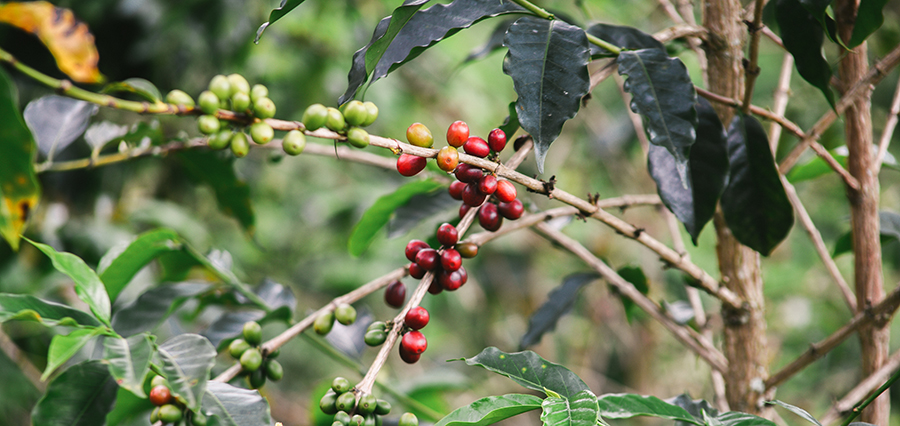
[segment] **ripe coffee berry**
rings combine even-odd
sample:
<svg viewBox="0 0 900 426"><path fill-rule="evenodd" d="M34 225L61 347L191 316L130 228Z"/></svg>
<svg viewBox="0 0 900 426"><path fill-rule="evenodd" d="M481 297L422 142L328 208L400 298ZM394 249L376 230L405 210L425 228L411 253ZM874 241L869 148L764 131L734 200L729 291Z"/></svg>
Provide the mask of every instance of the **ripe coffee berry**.
<svg viewBox="0 0 900 426"><path fill-rule="evenodd" d="M442 288L448 291L455 291L467 282L467 273L464 267L460 267L458 270L452 271L442 271L437 278L439 283Z"/></svg>
<svg viewBox="0 0 900 426"><path fill-rule="evenodd" d="M416 256L415 262L418 266L427 271L433 270L437 268L440 263L440 257L436 250L429 248L420 250Z"/></svg>
<svg viewBox="0 0 900 426"><path fill-rule="evenodd" d="M149 394L149 399L151 403L157 406L161 406L167 404L171 401L172 397L171 393L168 387L163 385L159 385L152 388Z"/></svg>
<svg viewBox="0 0 900 426"><path fill-rule="evenodd" d="M524 212L524 208L523 204L520 200L516 199L509 203L503 202L498 204L498 211L503 217L511 220L515 220L520 218Z"/></svg>
<svg viewBox="0 0 900 426"><path fill-rule="evenodd" d="M483 176L483 172L480 168L466 164L460 164L455 171L455 175L458 180L462 182L469 183L476 182Z"/></svg>
<svg viewBox="0 0 900 426"><path fill-rule="evenodd" d="M436 157L438 168L447 172L453 172L459 164L459 157L457 149L451 146L444 146L439 152Z"/></svg>
<svg viewBox="0 0 900 426"><path fill-rule="evenodd" d="M498 183L496 192L494 194L496 198L500 201L509 203L516 199L517 194L515 186L511 182L507 180L499 180Z"/></svg>
<svg viewBox="0 0 900 426"><path fill-rule="evenodd" d="M402 360L407 363L410 364L416 363L420 358L421 354L417 354L409 351L403 347L402 343L399 347L399 353Z"/></svg>
<svg viewBox="0 0 900 426"><path fill-rule="evenodd" d="M442 245L447 246L452 246L456 244L458 240L458 231L454 225L448 223L444 223L439 227L436 235L438 240Z"/></svg>
<svg viewBox="0 0 900 426"><path fill-rule="evenodd" d="M427 348L427 341L424 335L419 331L410 331L404 335L401 341L401 347L406 349L408 352L416 354L422 354Z"/></svg>
<svg viewBox="0 0 900 426"><path fill-rule="evenodd" d="M414 330L418 330L424 328L428 324L429 320L429 315L428 311L420 306L417 306L410 309L407 313L405 317L405 324Z"/></svg>
<svg viewBox="0 0 900 426"><path fill-rule="evenodd" d="M479 137L470 137L463 146L465 152L471 155L479 157L486 157L490 152L490 148L487 142L483 139Z"/></svg>
<svg viewBox="0 0 900 426"><path fill-rule="evenodd" d="M419 240L411 240L407 245L405 251L406 258L411 261L415 261L416 256L421 249L429 248L429 245L423 241Z"/></svg>
<svg viewBox="0 0 900 426"><path fill-rule="evenodd" d="M463 146L469 137L469 129L467 124L462 121L456 121L449 126L447 133L447 140L450 146L457 147Z"/></svg>
<svg viewBox="0 0 900 426"><path fill-rule="evenodd" d="M428 270L426 270L414 262L408 266L410 276L416 279L420 279L424 277Z"/></svg>
<svg viewBox="0 0 900 426"><path fill-rule="evenodd" d="M463 202L469 206L476 207L482 204L485 200L487 196L479 191L476 183L470 183L464 188L462 196L463 198Z"/></svg>
<svg viewBox="0 0 900 426"><path fill-rule="evenodd" d="M441 257L441 263L443 270L448 271L455 271L461 267L462 259L460 254L457 250L450 248L443 250Z"/></svg>
<svg viewBox="0 0 900 426"><path fill-rule="evenodd" d="M479 180L478 185L478 189L480 193L487 195L493 194L496 190L498 185L498 181L494 175L485 175Z"/></svg>
<svg viewBox="0 0 900 426"><path fill-rule="evenodd" d="M442 292L443 288L438 279L440 275L439 273L432 282L431 282L427 291L431 294L436 295Z"/></svg>
<svg viewBox="0 0 900 426"><path fill-rule="evenodd" d="M472 207L464 203L460 205L459 212L459 218L462 219L468 212Z"/></svg>
<svg viewBox="0 0 900 426"><path fill-rule="evenodd" d="M502 226L502 216L500 216L496 205L492 203L485 203L480 209L478 213L479 224L486 230L494 232Z"/></svg>
<svg viewBox="0 0 900 426"><path fill-rule="evenodd" d="M401 308L405 302L406 296L406 287L400 280L395 280L387 286L384 297L385 299L385 303L390 306L396 308Z"/></svg>
<svg viewBox="0 0 900 426"><path fill-rule="evenodd" d="M408 127L406 134L409 143L416 146L428 148L433 145L433 137L429 129L423 123L414 123Z"/></svg>
<svg viewBox="0 0 900 426"><path fill-rule="evenodd" d="M466 183L457 180L451 183L448 190L451 197L457 200L462 200L462 192L466 185Z"/></svg>
<svg viewBox="0 0 900 426"><path fill-rule="evenodd" d="M506 135L502 130L498 128L491 131L488 138L488 143L491 149L496 152L500 152L505 148L507 140Z"/></svg>
<svg viewBox="0 0 900 426"><path fill-rule="evenodd" d="M408 154L401 154L397 161L397 169L400 174L407 177L410 177L415 175L422 171L426 166L427 162L426 158Z"/></svg>

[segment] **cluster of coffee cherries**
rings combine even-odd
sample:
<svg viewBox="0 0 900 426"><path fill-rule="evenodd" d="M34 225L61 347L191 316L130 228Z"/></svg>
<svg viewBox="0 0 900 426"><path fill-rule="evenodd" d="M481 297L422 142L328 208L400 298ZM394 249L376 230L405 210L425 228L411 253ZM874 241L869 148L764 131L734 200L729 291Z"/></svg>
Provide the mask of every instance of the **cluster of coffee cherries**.
<svg viewBox="0 0 900 426"><path fill-rule="evenodd" d="M323 413L334 416L333 426L380 426L382 422L381 416L389 414L392 407L388 401L376 398L373 394L362 394L357 402L357 391L352 388L348 379L341 377L336 377L332 382L332 386L320 400L318 405ZM400 418L399 426L418 426L418 421L413 413L404 413Z"/></svg>
<svg viewBox="0 0 900 426"><path fill-rule="evenodd" d="M372 102L363 102L355 100L346 103L339 109L318 104L310 105L305 111L302 117L303 123L307 131L314 131L323 127L343 135L351 146L358 148L364 148L369 145L369 134L361 127L366 127L374 123L378 116L378 107Z"/></svg>
<svg viewBox="0 0 900 426"><path fill-rule="evenodd" d="M477 136L470 136L468 125L462 121L456 121L449 126L447 133L448 146L441 148L436 158L439 167L449 173L453 173L457 180L450 185L449 192L452 197L463 202L459 210L460 219L472 208L478 208L478 221L483 229L494 232L501 227L503 219L515 220L521 217L524 212L523 202L517 199L517 191L512 182L502 179L483 169L467 164L459 164L459 154L457 148L461 147L467 154L483 158L487 157L496 158L498 153L505 148L507 140L505 133L500 129L495 129L490 132L487 141ZM403 176L414 176L425 168L426 158L402 153L397 162L397 169ZM407 139L410 144L423 147L430 147L434 144L432 134L422 123L415 123L407 129Z"/></svg>
<svg viewBox="0 0 900 426"><path fill-rule="evenodd" d="M247 374L250 387L256 389L262 387L268 379L275 381L281 380L284 373L282 365L275 358L280 354L277 350L264 355L259 347L262 340L261 326L256 321L249 321L244 324L242 331L242 338L235 339L229 345L228 350L230 355L241 363L242 373Z"/></svg>
<svg viewBox="0 0 900 426"><path fill-rule="evenodd" d="M401 331L402 336L399 348L400 358L407 363L412 364L418 361L421 355L427 348L427 340L420 330L428 324L430 317L428 311L424 308L420 306L414 306L406 314L404 320L405 328ZM370 346L378 346L384 343L391 328L390 324L380 321L374 321L368 328L364 338L365 343Z"/></svg>
<svg viewBox="0 0 900 426"><path fill-rule="evenodd" d="M350 325L355 322L357 315L355 308L349 304L343 303L336 306L334 310L323 313L316 318L313 324L313 328L316 333L320 335L326 335L332 330L335 320L344 325Z"/></svg>
<svg viewBox="0 0 900 426"><path fill-rule="evenodd" d="M163 376L156 375L151 380L151 389L149 395L149 399L152 404L156 406L150 416L150 422L155 423L159 421L165 424L174 424L178 423L196 426L206 426L208 422L206 416L198 412L191 412L185 408L185 406L173 396L166 380ZM190 417L187 422L183 422L186 415Z"/></svg>

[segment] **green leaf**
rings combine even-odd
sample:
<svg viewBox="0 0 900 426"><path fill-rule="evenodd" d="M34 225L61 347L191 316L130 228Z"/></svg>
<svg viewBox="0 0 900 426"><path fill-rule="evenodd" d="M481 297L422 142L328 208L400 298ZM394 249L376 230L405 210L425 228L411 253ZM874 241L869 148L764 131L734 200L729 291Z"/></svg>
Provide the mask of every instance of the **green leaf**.
<svg viewBox="0 0 900 426"><path fill-rule="evenodd" d="M238 179L235 173L233 165L235 159L231 156L224 157L215 152L200 150L186 150L177 153L177 157L190 175L197 181L208 185L214 190L219 208L223 213L236 219L246 231L252 234L254 229L255 215L251 204L249 187L245 182Z"/></svg>
<svg viewBox="0 0 900 426"><path fill-rule="evenodd" d="M380 37L372 42L365 52L365 69L367 74L371 73L379 62L398 34L422 6L430 0L405 0L403 4L394 10L390 16L390 22L384 34Z"/></svg>
<svg viewBox="0 0 900 426"><path fill-rule="evenodd" d="M154 103L162 101L162 95L156 86L149 81L141 78L130 78L120 82L114 82L109 84L103 89L101 93L112 93L119 92L132 93L142 98L147 101Z"/></svg>
<svg viewBox="0 0 900 426"><path fill-rule="evenodd" d="M454 207L459 208L459 201L452 198L446 190L435 190L430 192L412 196L407 203L397 208L386 225L386 235L388 239L394 238L405 234L424 221L429 218L439 215L445 216L447 211Z"/></svg>
<svg viewBox="0 0 900 426"><path fill-rule="evenodd" d="M598 413L599 409L598 405L597 398L590 390L584 390L569 398L547 397L541 405L543 410L541 416L544 426L595 426L598 421Z"/></svg>
<svg viewBox="0 0 900 426"><path fill-rule="evenodd" d="M816 178L825 175L833 173L833 170L821 157L817 156L805 164L794 167L790 170L786 176L789 182L795 183ZM836 150L829 151L837 162L846 168L847 164L847 155L837 153Z"/></svg>
<svg viewBox="0 0 900 426"><path fill-rule="evenodd" d="M260 395L258 391L239 388L223 383L210 381L203 396L203 405L204 411L217 417L220 425L231 426L270 426L272 422L269 406L266 400Z"/></svg>
<svg viewBox="0 0 900 426"><path fill-rule="evenodd" d="M493 396L482 398L467 405L459 408L440 420L435 426L487 426L526 412L541 408L542 399L533 395L515 394L508 394L501 396Z"/></svg>
<svg viewBox="0 0 900 426"><path fill-rule="evenodd" d="M622 419L640 416L648 416L686 422L694 424L703 425L686 410L678 406L666 402L654 396L645 396L633 394L606 394L598 397L599 411L600 416L609 419Z"/></svg>
<svg viewBox="0 0 900 426"><path fill-rule="evenodd" d="M162 254L182 250L182 240L173 230L163 229L158 229L142 234L124 248L119 250L115 248L106 253L98 265L98 271L101 280L104 284L112 302L114 302L120 293L137 273L150 262Z"/></svg>
<svg viewBox="0 0 900 426"><path fill-rule="evenodd" d="M43 300L29 295L21 295L0 293L0 323L11 319L36 321L48 327L57 326L74 326L78 325L95 327L101 325L95 318L82 311L57 303Z"/></svg>
<svg viewBox="0 0 900 426"><path fill-rule="evenodd" d="M143 382L150 369L150 360L153 353L153 340L148 334L137 334L126 339L121 337L107 337L104 341L104 347L103 358L109 363L109 371L119 386L142 398L146 397L143 387Z"/></svg>
<svg viewBox="0 0 900 426"><path fill-rule="evenodd" d="M81 300L88 304L91 310L100 322L108 326L110 325L110 300L103 283L94 271L84 263L82 259L73 254L65 252L58 252L49 246L26 239L50 258L55 269L67 275L74 281L76 293Z"/></svg>
<svg viewBox="0 0 900 426"><path fill-rule="evenodd" d="M241 333L244 323L251 321L256 321L262 324L271 321L279 321L288 322L292 317L296 303L296 299L291 289L267 278L253 291L273 310L267 314L259 309L254 309L224 313L217 319L202 333L214 346L219 347ZM248 302L246 306L252 308L257 308L257 306Z"/></svg>
<svg viewBox="0 0 900 426"><path fill-rule="evenodd" d="M565 122L575 116L580 107L582 98L590 90L590 78L587 67L590 57L588 40L584 30L559 20L549 20L524 16L511 25L503 42L510 49L503 63L503 72L511 77L518 97L516 110L521 127L534 138L536 160L539 173L543 173L543 164L549 146L559 135Z"/></svg>
<svg viewBox="0 0 900 426"><path fill-rule="evenodd" d="M664 401L670 404L675 405L684 409L696 419L702 419L705 413L706 414L714 416L718 415L718 410L712 406L709 402L701 399L697 400L692 399L688 393L684 393L682 394ZM687 426L688 423L676 421L674 426Z"/></svg>
<svg viewBox="0 0 900 426"><path fill-rule="evenodd" d="M207 339L195 334L181 334L163 343L157 351L162 362L162 370L169 384L172 394L183 398L186 406L193 411L199 410L201 399L205 397L209 375L211 370L215 363L216 351Z"/></svg>
<svg viewBox="0 0 900 426"><path fill-rule="evenodd" d="M101 361L89 360L72 366L51 381L44 395L38 402L32 412L32 424L43 426L92 426L103 425L107 414L112 410L115 400L118 387L106 367Z"/></svg>
<svg viewBox="0 0 900 426"><path fill-rule="evenodd" d="M679 58L668 58L665 51L654 48L621 52L617 59L619 65L618 73L628 77L624 84L624 89L632 94L631 109L641 115L650 143L666 148L674 158L676 170L683 186L687 187L686 183L689 179L688 168L689 150L697 138L698 116L695 107L697 96L686 67Z"/></svg>
<svg viewBox="0 0 900 426"><path fill-rule="evenodd" d="M40 197L40 188L33 165L36 147L35 142L18 109L16 89L3 69L0 69L0 142L0 180L0 233L14 251L18 250L21 235L24 231L30 212L34 211Z"/></svg>
<svg viewBox="0 0 900 426"><path fill-rule="evenodd" d="M648 169L651 176L657 184L659 195L664 204L684 225L695 245L702 229L711 220L728 177L729 163L727 149L727 140L724 128L712 107L706 99L699 97L695 106L698 116L697 137L695 142L691 147L688 162L688 172L689 180L682 182L678 170L678 159L661 146L650 144L648 156Z"/></svg>
<svg viewBox="0 0 900 426"><path fill-rule="evenodd" d="M728 412L715 417L714 420L717 425L726 426L777 426L774 422L751 414L736 412Z"/></svg>
<svg viewBox="0 0 900 426"><path fill-rule="evenodd" d="M834 109L835 103L834 96L830 89L831 69L822 52L822 47L824 39L824 32L823 28L814 15L809 12L799 0L776 0L776 17L781 31L781 35L784 46L794 57L797 69L802 78L820 90ZM824 15L824 6L821 11Z"/></svg>
<svg viewBox="0 0 900 426"><path fill-rule="evenodd" d="M409 202L412 197L419 194L425 194L443 187L441 183L431 180L423 180L412 182L402 186L392 193L380 197L363 215L352 231L348 244L348 249L351 255L358 256L364 253L374 239L376 234L387 224L395 210Z"/></svg>
<svg viewBox="0 0 900 426"><path fill-rule="evenodd" d="M255 38L254 43L258 43L262 34L267 27L281 18L290 12L306 0L282 0L279 7L271 10L269 16L268 21L262 24L258 30Z"/></svg>
<svg viewBox="0 0 900 426"><path fill-rule="evenodd" d="M883 10L888 1L886 0L860 0L854 25L851 37L847 47L852 48L856 47L864 41L882 25L884 21Z"/></svg>
<svg viewBox="0 0 900 426"><path fill-rule="evenodd" d="M129 336L146 331L152 330L173 312L187 299L204 293L215 287L211 284L186 282L175 284L163 285L149 289L142 294L134 301L118 310L112 319L112 328L119 334L123 336Z"/></svg>
<svg viewBox="0 0 900 426"><path fill-rule="evenodd" d="M564 278L562 284L555 288L548 294L547 299L530 317L527 330L520 340L519 348L523 349L538 343L544 334L554 329L559 319L573 307L581 288L600 277L595 273L575 273Z"/></svg>
<svg viewBox="0 0 900 426"><path fill-rule="evenodd" d="M582 391L590 389L575 373L562 366L545 360L532 351L526 351L514 353L505 353L494 347L488 347L475 357L464 359L468 365L480 366L490 371L507 377L527 388L546 393L547 390L553 391L566 398L570 398Z"/></svg>
<svg viewBox="0 0 900 426"><path fill-rule="evenodd" d="M147 416L156 406L151 403L146 397L141 398L120 386L116 393L115 405L112 410L106 417L106 424L110 426L147 425Z"/></svg>
<svg viewBox="0 0 900 426"><path fill-rule="evenodd" d="M51 374L73 356L87 343L103 331L99 328L86 328L74 330L67 335L56 334L51 341L47 358L47 365L41 377L42 382L48 379Z"/></svg>
<svg viewBox="0 0 900 426"><path fill-rule="evenodd" d="M508 115L504 121L504 122L499 128L503 131L507 138L511 138L519 128L519 121L518 114L516 110L516 101L509 103L508 110Z"/></svg>
<svg viewBox="0 0 900 426"><path fill-rule="evenodd" d="M648 294L649 290L648 280L640 266L626 266L617 270L617 274L630 283L639 291L644 295ZM627 320L630 324L641 310L631 299L619 293L619 297L623 304Z"/></svg>
<svg viewBox="0 0 900 426"><path fill-rule="evenodd" d="M88 127L91 117L100 109L97 105L84 101L56 95L48 95L29 102L24 111L23 115L25 122L34 136L38 148L43 155L50 157L63 150L80 137Z"/></svg>
<svg viewBox="0 0 900 426"><path fill-rule="evenodd" d="M775 400L771 401L767 401L766 404L772 404L780 406L792 412L807 421L818 426L822 426L820 422L813 417L810 413L805 410L801 408L784 402L779 400Z"/></svg>
<svg viewBox="0 0 900 426"><path fill-rule="evenodd" d="M623 49L631 50L650 49L658 49L665 52L665 46L651 35L632 27L599 23L591 26L586 30L587 33L610 43ZM619 54L607 50L597 45L591 44L590 46L592 58L607 57L615 57Z"/></svg>
<svg viewBox="0 0 900 426"><path fill-rule="evenodd" d="M737 114L732 122L728 132L728 147L730 164L729 183L721 197L721 207L728 226L738 241L766 256L788 235L793 224L793 208L788 199L780 179L765 132L760 123L754 117Z"/></svg>

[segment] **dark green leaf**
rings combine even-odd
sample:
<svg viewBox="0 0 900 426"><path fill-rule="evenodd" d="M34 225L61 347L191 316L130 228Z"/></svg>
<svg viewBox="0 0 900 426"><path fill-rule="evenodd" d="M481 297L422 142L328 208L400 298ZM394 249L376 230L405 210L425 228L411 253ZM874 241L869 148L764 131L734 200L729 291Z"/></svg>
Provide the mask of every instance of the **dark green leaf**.
<svg viewBox="0 0 900 426"><path fill-rule="evenodd" d="M245 182L238 179L233 168L234 157L230 156L223 157L214 152L199 150L187 150L176 153L185 168L196 181L210 185L216 196L219 208L225 214L234 217L246 231L252 233L254 229L255 217L250 198L250 188Z"/></svg>
<svg viewBox="0 0 900 426"><path fill-rule="evenodd" d="M104 255L98 266L98 273L108 292L111 300L114 302L119 294L137 273L151 261L164 253L181 250L182 246L181 238L172 230L164 229L157 229L140 235L121 250L114 249Z"/></svg>
<svg viewBox="0 0 900 426"><path fill-rule="evenodd" d="M493 52L502 48L503 46L503 40L509 27L516 20L512 19L507 19L502 21L497 25L495 27L486 43L480 47L475 49L463 60L463 64L483 59Z"/></svg>
<svg viewBox="0 0 900 426"><path fill-rule="evenodd" d="M883 245L893 240L900 240L900 214L887 211L879 211L880 229L880 240ZM836 242L832 255L833 258L845 253L853 252L852 241L852 233L849 231L840 236Z"/></svg>
<svg viewBox="0 0 900 426"><path fill-rule="evenodd" d="M678 170L678 161L668 150L656 145L650 145L648 156L648 169L651 176L657 184L659 195L665 205L685 226L695 246L700 233L705 225L712 217L728 176L729 164L725 130L708 101L699 97L695 106L699 119L696 142L691 146L688 167L689 180L682 182Z"/></svg>
<svg viewBox="0 0 900 426"><path fill-rule="evenodd" d="M51 260L55 269L67 275L74 281L76 293L81 300L87 303L94 315L105 325L110 325L110 302L109 297L103 284L95 272L85 264L83 260L74 254L63 252L58 252L50 246L27 240L48 256Z"/></svg>
<svg viewBox="0 0 900 426"><path fill-rule="evenodd" d="M776 0L776 15L784 45L794 58L798 72L805 80L820 90L833 108L835 104L834 96L830 88L830 81L832 74L831 68L823 56L822 49L824 38L824 32L823 28L814 15L809 12L799 0ZM821 11L824 15L824 6Z"/></svg>
<svg viewBox="0 0 900 426"><path fill-rule="evenodd" d="M292 317L293 310L296 305L296 299L290 288L275 282L267 278L254 291L273 311L266 315L263 310L256 309L231 312L227 312L214 321L202 334L216 347L241 333L244 323L251 321L263 323L271 321L289 321ZM248 302L247 307L255 307Z"/></svg>
<svg viewBox="0 0 900 426"><path fill-rule="evenodd" d="M271 10L268 21L262 24L258 30L255 38L254 43L258 43L263 31L270 25L287 14L306 0L282 0L279 7Z"/></svg>
<svg viewBox="0 0 900 426"><path fill-rule="evenodd" d="M522 413L541 408L542 399L533 395L513 394L486 397L473 402L466 406L458 408L435 424L435 426L486 426L512 417Z"/></svg>
<svg viewBox="0 0 900 426"><path fill-rule="evenodd" d="M138 334L125 339L118 336L114 337L110 336L104 340L104 349L103 358L108 362L110 374L115 378L119 386L142 398L146 397L143 388L144 379L149 371L151 356L153 352L153 343L150 336L146 334Z"/></svg>
<svg viewBox="0 0 900 426"><path fill-rule="evenodd" d="M203 397L203 410L219 418L219 424L227 426L269 426L272 422L269 406L266 400L260 395L258 391L238 388L225 383L215 382L209 382Z"/></svg>
<svg viewBox="0 0 900 426"><path fill-rule="evenodd" d="M106 424L110 426L146 426L148 414L151 410L156 408L146 397L140 398L124 388L120 387L116 393L116 397L115 405L110 413L106 417Z"/></svg>
<svg viewBox="0 0 900 426"><path fill-rule="evenodd" d="M813 417L810 413L803 409L799 407L783 402L779 400L775 400L771 401L767 401L766 404L772 404L780 406L792 412L805 420L818 426L822 426L820 422Z"/></svg>
<svg viewBox="0 0 900 426"><path fill-rule="evenodd" d="M788 235L793 223L793 210L780 180L764 129L754 117L739 115L733 119L728 132L728 147L730 164L729 183L721 197L721 205L725 219L730 229L738 241L766 256Z"/></svg>
<svg viewBox="0 0 900 426"><path fill-rule="evenodd" d="M130 78L120 82L114 82L109 84L103 89L102 93L110 93L121 92L132 93L139 96L145 100L153 103L162 101L162 96L156 86L149 81L141 78Z"/></svg>
<svg viewBox="0 0 900 426"><path fill-rule="evenodd" d="M777 426L774 422L768 420L760 417L745 413L735 412L728 412L715 417L714 419L718 425L725 426Z"/></svg>
<svg viewBox="0 0 900 426"><path fill-rule="evenodd" d="M688 181L688 162L689 150L697 138L698 116L695 107L697 100L696 93L685 66L678 58L669 58L664 51L657 49L644 49L635 51L623 51L617 58L619 74L628 76L623 88L632 94L631 109L641 115L645 129L652 144L666 148L674 158L676 171L682 183Z"/></svg>
<svg viewBox="0 0 900 426"><path fill-rule="evenodd" d="M98 328L84 328L74 330L66 335L58 334L52 337L47 358L47 364L41 377L41 381L46 381L49 377L57 368L61 366L73 356L85 345L91 340L103 331Z"/></svg>
<svg viewBox="0 0 900 426"><path fill-rule="evenodd" d="M469 365L480 366L488 370L507 377L527 388L541 392L552 391L566 398L570 398L582 391L589 389L585 383L574 373L562 366L545 360L532 351L526 351L514 353L505 353L494 347L488 347L474 357L464 360Z"/></svg>
<svg viewBox="0 0 900 426"><path fill-rule="evenodd" d="M163 285L149 289L140 296L133 302L119 309L113 317L112 328L122 336L129 336L153 329L180 306L187 299L204 293L215 287L209 284L188 282L168 285Z"/></svg>
<svg viewBox="0 0 900 426"><path fill-rule="evenodd" d="M588 388L576 394L569 398L560 398L553 396L546 398L542 403L542 412L541 419L543 422L544 426L595 426L598 421L598 405L597 398Z"/></svg>
<svg viewBox="0 0 900 426"><path fill-rule="evenodd" d="M591 26L585 31L588 33L623 49L631 50L650 49L658 49L665 52L665 46L651 35L632 27L599 23ZM595 58L600 57L617 57L618 53L611 52L597 45L591 44L591 56Z"/></svg>
<svg viewBox="0 0 900 426"><path fill-rule="evenodd" d="M91 118L99 109L97 105L83 101L56 95L48 95L30 102L26 107L23 114L26 123L33 134L39 150L44 156L51 156L55 153L63 150L80 137L86 130Z"/></svg>
<svg viewBox="0 0 900 426"><path fill-rule="evenodd" d="M679 406L673 405L653 396L645 396L633 394L606 394L598 397L599 413L601 417L612 419L623 419L638 416L649 416L701 425L704 424L697 420L687 411Z"/></svg>
<svg viewBox="0 0 900 426"><path fill-rule="evenodd" d="M397 208L387 224L387 238L394 238L405 234L428 218L432 217L439 214L444 214L453 207L459 207L459 201L452 198L446 190L439 189L427 193L417 194L410 198L408 202Z"/></svg>
<svg viewBox="0 0 900 426"><path fill-rule="evenodd" d="M713 407L706 400L693 400L689 394L685 393L675 397L666 399L665 402L682 408L689 412L696 419L702 419L704 413L714 416L718 415L718 410ZM675 426L687 426L693 424L676 420Z"/></svg>
<svg viewBox="0 0 900 426"><path fill-rule="evenodd" d="M409 22L423 5L430 0L405 0L403 4L392 12L390 22L383 36L373 41L365 52L365 68L368 75L373 72L387 50L392 44L398 34ZM377 80L375 76L372 81Z"/></svg>
<svg viewBox="0 0 900 426"><path fill-rule="evenodd" d="M181 396L184 400L187 407L194 411L199 410L201 399L205 399L205 394L210 372L215 363L216 351L207 339L195 334L181 334L163 343L158 350L158 354L162 362L162 370L170 386L173 396Z"/></svg>
<svg viewBox="0 0 900 426"><path fill-rule="evenodd" d="M847 47L854 48L863 42L884 23L883 8L887 4L887 0L861 0L858 9L856 19L854 23L853 31Z"/></svg>
<svg viewBox="0 0 900 426"><path fill-rule="evenodd" d="M114 404L118 387L105 365L101 361L91 360L72 366L51 381L44 396L37 403L32 412L32 424L43 426L92 426L103 425L107 414L111 411Z"/></svg>
<svg viewBox="0 0 900 426"><path fill-rule="evenodd" d="M562 284L551 291L548 295L547 300L530 316L527 330L520 340L519 348L523 349L538 343L544 334L554 329L558 320L570 310L574 304L580 289L600 277L595 273L575 273L564 278Z"/></svg>
<svg viewBox="0 0 900 426"><path fill-rule="evenodd" d="M0 323L12 319L37 321L47 326L55 326L59 325L72 326L78 325L95 327L101 325L95 318L82 311L57 303L39 299L29 295L21 295L0 293Z"/></svg>
<svg viewBox="0 0 900 426"><path fill-rule="evenodd" d="M392 193L380 197L363 215L354 228L348 242L348 249L351 255L358 256L364 253L374 239L376 234L387 224L396 209L406 204L414 195L423 194L443 188L441 183L431 180L421 180L412 182L402 186Z"/></svg>
<svg viewBox="0 0 900 426"><path fill-rule="evenodd" d="M852 252L852 233L849 231L840 236L836 242L832 254L832 258L835 258L842 254Z"/></svg>
<svg viewBox="0 0 900 426"><path fill-rule="evenodd" d="M648 280L642 269L638 266L626 266L617 270L617 273L623 278L630 283L643 294L647 294L649 290ZM641 310L631 299L619 293L619 297L623 304L627 320L630 324Z"/></svg>
<svg viewBox="0 0 900 426"><path fill-rule="evenodd" d="M582 29L558 20L549 20L531 17L523 17L516 21L508 30L504 43L509 50L503 64L503 72L511 77L518 97L516 109L520 125L534 138L536 160L539 172L543 174L543 164L549 146L559 135L565 122L575 116L580 107L582 97L588 93L590 86L590 78L587 67L590 57L587 36Z"/></svg>
<svg viewBox="0 0 900 426"><path fill-rule="evenodd" d="M518 115L516 109L516 101L509 103L508 110L508 115L504 121L504 122L499 128L503 131L507 138L511 138L519 128L519 122Z"/></svg>

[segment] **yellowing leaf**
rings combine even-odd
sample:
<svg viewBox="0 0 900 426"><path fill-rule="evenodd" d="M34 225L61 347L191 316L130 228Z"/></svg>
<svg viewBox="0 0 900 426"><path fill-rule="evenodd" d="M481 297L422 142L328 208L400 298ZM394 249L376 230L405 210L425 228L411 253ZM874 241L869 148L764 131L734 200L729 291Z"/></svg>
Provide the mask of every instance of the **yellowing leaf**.
<svg viewBox="0 0 900 426"><path fill-rule="evenodd" d="M32 163L36 147L32 135L26 126L16 104L15 89L5 73L0 68L0 234L14 250L18 249L21 234L24 230L30 212L34 210L40 196L40 188Z"/></svg>
<svg viewBox="0 0 900 426"><path fill-rule="evenodd" d="M13 25L38 36L54 56L61 71L77 82L90 83L98 83L104 80L97 67L99 54L94 43L94 37L88 30L87 25L75 18L71 10L57 7L48 2L39 1L26 3L12 2L0 5L0 21Z"/></svg>

